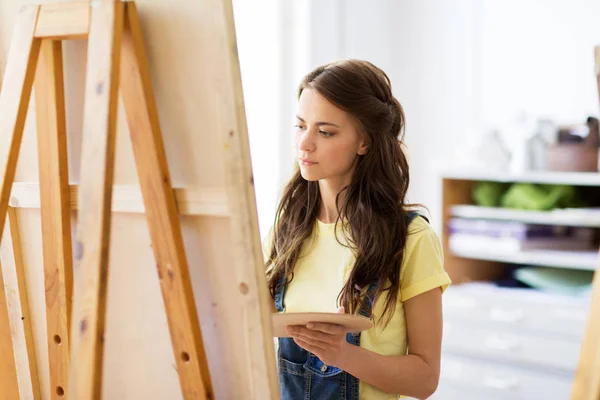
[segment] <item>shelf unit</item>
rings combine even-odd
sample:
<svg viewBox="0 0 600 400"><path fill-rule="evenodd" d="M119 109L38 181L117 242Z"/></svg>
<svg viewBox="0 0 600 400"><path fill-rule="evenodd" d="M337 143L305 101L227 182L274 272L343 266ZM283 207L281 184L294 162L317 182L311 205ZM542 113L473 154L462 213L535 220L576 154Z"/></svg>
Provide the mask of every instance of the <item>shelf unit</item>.
<svg viewBox="0 0 600 400"><path fill-rule="evenodd" d="M600 228L600 209L589 212L573 209L545 211L528 211L474 206L471 195L474 185L481 181L512 182L523 182L541 184L562 184L586 187L588 191L597 189L597 197L600 201L600 173L542 172L531 172L519 174L502 173L495 171L462 171L446 171L442 176L442 195L443 207L442 214L444 231L442 236L445 258L445 266L454 283L482 280L492 280L498 278L503 272L503 263L549 266L592 270L596 269L600 259L596 251L579 252L553 251L526 251L515 253L502 253L485 250L452 251L449 245L449 238L446 229L449 219L455 217L518 221L529 223Z"/></svg>
<svg viewBox="0 0 600 400"><path fill-rule="evenodd" d="M443 228L442 237L445 259L445 268L451 277L453 284L444 296L444 333L440 388L434 398L442 400L458 398L465 399L523 399L568 398L573 383L586 321L589 313L589 299L584 296L570 296L527 289L497 287L488 283L504 275L506 264L537 265L590 270L596 269L600 261L598 251L529 250L509 253L471 246L455 253L450 249L448 229L450 219L455 217L514 221L538 224L600 228L600 211L584 212L579 210L527 211L475 206L472 200L472 189L479 181L520 182L551 184L566 184L584 187L584 195L600 205L600 173L546 173L506 174L495 172L450 171L442 175ZM465 284L471 281L485 281L471 284Z"/></svg>

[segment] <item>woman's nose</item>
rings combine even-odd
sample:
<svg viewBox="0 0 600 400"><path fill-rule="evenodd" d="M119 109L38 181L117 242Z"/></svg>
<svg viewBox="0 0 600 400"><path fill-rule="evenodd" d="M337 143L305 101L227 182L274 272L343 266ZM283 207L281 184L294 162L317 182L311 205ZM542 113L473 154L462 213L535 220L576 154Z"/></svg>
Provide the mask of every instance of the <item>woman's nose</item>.
<svg viewBox="0 0 600 400"><path fill-rule="evenodd" d="M307 152L311 152L314 151L315 147L313 136L310 131L311 130L304 130L306 131L300 133L298 137L297 146L298 150Z"/></svg>

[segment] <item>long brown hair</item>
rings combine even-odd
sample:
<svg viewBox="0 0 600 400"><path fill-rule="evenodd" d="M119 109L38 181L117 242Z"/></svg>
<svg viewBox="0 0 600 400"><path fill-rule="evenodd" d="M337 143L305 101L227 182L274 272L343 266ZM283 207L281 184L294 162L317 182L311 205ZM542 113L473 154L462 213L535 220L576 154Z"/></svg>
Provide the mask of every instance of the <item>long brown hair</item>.
<svg viewBox="0 0 600 400"><path fill-rule="evenodd" d="M338 297L339 304L345 307L346 312L355 313L363 304L365 291L372 282L379 282L373 298L377 299L384 291L389 291L383 313L390 319L394 312L400 285L400 270L407 234L407 206L405 198L409 183L409 167L407 158L402 149L405 120L403 109L392 93L390 81L386 73L369 62L358 60L345 60L318 67L304 78L298 88L298 99L304 89L313 89L339 108L350 114L361 134L365 135L369 147L365 155L360 156L350 184L342 189L335 199L338 212L335 233L341 221L347 245L354 251L356 258L349 276ZM306 181L296 166L295 173L285 188L276 214L269 259L266 264L269 287L273 298L284 277L286 284L292 280L294 267L300 255L302 247L311 236L320 209L321 201L318 181ZM345 191L345 196L339 197Z"/></svg>

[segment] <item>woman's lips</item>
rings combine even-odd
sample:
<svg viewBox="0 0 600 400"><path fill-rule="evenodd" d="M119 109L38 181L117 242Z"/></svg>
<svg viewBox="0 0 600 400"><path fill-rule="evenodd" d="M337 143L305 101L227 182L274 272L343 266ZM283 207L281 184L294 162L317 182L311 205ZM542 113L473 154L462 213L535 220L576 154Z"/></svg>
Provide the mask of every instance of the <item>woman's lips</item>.
<svg viewBox="0 0 600 400"><path fill-rule="evenodd" d="M305 159L301 159L301 157L299 160L301 165L306 166L312 166L318 164L317 162L313 162Z"/></svg>

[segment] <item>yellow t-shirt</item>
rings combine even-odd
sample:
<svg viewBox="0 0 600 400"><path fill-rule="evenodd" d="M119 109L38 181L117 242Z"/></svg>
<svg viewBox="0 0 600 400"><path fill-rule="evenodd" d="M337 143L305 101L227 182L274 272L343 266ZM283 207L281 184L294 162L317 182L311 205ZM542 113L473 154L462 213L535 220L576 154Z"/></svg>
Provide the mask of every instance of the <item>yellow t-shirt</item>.
<svg viewBox="0 0 600 400"><path fill-rule="evenodd" d="M443 252L438 236L423 218L417 217L410 223L400 275L400 292L395 311L389 323L385 329L379 324L361 334L360 347L384 355L407 355L407 333L403 302L413 297L440 286L443 292L452 282L443 267ZM335 312L337 308L337 299L341 289L353 265L354 257L352 250L337 242L334 232L335 224L325 224L318 220L312 236L305 245L294 269L294 277L286 290L284 302L285 308L284 312ZM386 393L361 381L359 398L371 400L397 400L399 395ZM382 295L375 303L373 311L376 318L382 315L386 295ZM270 252L271 234L265 241L263 250L266 255ZM338 226L338 239L343 242L342 228Z"/></svg>

